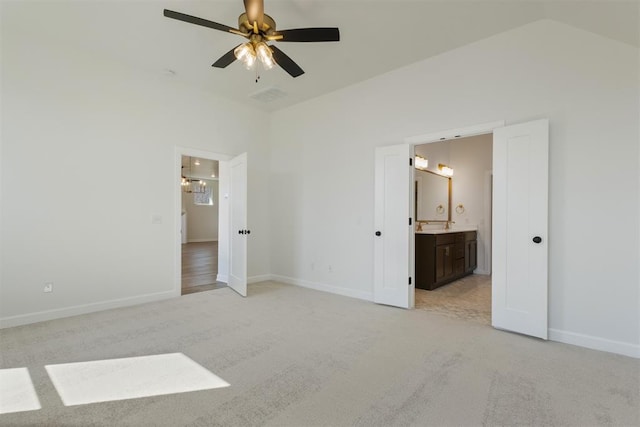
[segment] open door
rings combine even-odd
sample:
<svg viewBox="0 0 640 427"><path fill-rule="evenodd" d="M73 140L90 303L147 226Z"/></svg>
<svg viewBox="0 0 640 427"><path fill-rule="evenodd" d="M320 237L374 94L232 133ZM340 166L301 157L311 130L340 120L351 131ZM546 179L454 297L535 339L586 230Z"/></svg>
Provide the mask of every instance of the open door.
<svg viewBox="0 0 640 427"><path fill-rule="evenodd" d="M410 255L413 239L413 228L411 224L412 186L412 167L409 160L413 158L412 147L408 144L375 148L375 180L374 237L374 302L404 308L410 308L414 289L412 284L413 264Z"/></svg>
<svg viewBox="0 0 640 427"><path fill-rule="evenodd" d="M244 153L232 159L229 163L230 174L229 189L230 225L229 275L228 286L243 296L247 297L247 238L250 232L247 228L247 154Z"/></svg>
<svg viewBox="0 0 640 427"><path fill-rule="evenodd" d="M494 177L493 210L492 325L498 328L547 339L548 236L547 231L548 209L548 121L547 119L494 129L493 150L493 169Z"/></svg>

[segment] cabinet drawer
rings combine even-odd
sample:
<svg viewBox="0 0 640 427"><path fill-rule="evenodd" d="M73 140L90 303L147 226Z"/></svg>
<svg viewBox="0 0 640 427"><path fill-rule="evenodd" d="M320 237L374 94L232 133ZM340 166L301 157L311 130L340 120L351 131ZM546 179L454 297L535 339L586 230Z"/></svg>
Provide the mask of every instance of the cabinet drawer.
<svg viewBox="0 0 640 427"><path fill-rule="evenodd" d="M477 240L477 232L475 231L471 231L469 232L465 232L465 241L470 241Z"/></svg>
<svg viewBox="0 0 640 427"><path fill-rule="evenodd" d="M455 239L455 234L451 233L447 233L449 234L440 234L436 235L436 245L450 244L454 243Z"/></svg>

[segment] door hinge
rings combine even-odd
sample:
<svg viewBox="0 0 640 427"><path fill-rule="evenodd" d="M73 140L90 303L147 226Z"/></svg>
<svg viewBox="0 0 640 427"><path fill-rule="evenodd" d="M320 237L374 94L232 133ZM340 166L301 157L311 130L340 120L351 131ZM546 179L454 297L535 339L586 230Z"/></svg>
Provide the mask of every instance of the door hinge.
<svg viewBox="0 0 640 427"><path fill-rule="evenodd" d="M409 285L413 284L412 283L412 279L413 278L409 277L408 282Z"/></svg>
<svg viewBox="0 0 640 427"><path fill-rule="evenodd" d="M412 223L412 219L410 216L409 220L409 224L411 227Z"/></svg>
<svg viewBox="0 0 640 427"><path fill-rule="evenodd" d="M413 164L413 160L414 159L410 158L409 161L410 166L414 165Z"/></svg>

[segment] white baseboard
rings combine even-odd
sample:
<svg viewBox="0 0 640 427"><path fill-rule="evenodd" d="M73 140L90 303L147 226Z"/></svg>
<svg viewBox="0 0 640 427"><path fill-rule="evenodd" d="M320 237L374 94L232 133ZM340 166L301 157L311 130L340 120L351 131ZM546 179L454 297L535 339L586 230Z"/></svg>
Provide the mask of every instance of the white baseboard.
<svg viewBox="0 0 640 427"><path fill-rule="evenodd" d="M260 275L252 276L247 278L247 283L250 284L266 281L272 280L272 275L268 274L263 274L265 275Z"/></svg>
<svg viewBox="0 0 640 427"><path fill-rule="evenodd" d="M271 275L271 280L278 281L284 283L321 291L327 292L340 295L369 301L373 301L373 294L369 292L361 291L345 288L319 283L278 275Z"/></svg>
<svg viewBox="0 0 640 427"><path fill-rule="evenodd" d="M191 243L208 242L216 242L218 241L217 237L216 239L212 239L208 238L210 239L188 239L187 243Z"/></svg>
<svg viewBox="0 0 640 427"><path fill-rule="evenodd" d="M224 275L218 274L216 277L216 281L226 283L228 283L228 275Z"/></svg>
<svg viewBox="0 0 640 427"><path fill-rule="evenodd" d="M550 340L592 349L618 354L635 358L640 358L640 345L617 341L576 333L554 329L548 330Z"/></svg>
<svg viewBox="0 0 640 427"><path fill-rule="evenodd" d="M0 318L0 329L57 319L84 314L145 303L177 297L175 290L161 292L100 302L74 306L19 315Z"/></svg>

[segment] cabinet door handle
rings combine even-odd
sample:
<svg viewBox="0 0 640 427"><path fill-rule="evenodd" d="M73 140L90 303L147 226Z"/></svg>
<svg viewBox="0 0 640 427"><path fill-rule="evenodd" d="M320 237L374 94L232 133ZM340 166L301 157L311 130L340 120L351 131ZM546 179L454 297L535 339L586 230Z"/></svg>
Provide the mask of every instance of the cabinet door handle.
<svg viewBox="0 0 640 427"><path fill-rule="evenodd" d="M534 243L538 244L542 242L542 238L540 236L535 236L532 240Z"/></svg>

